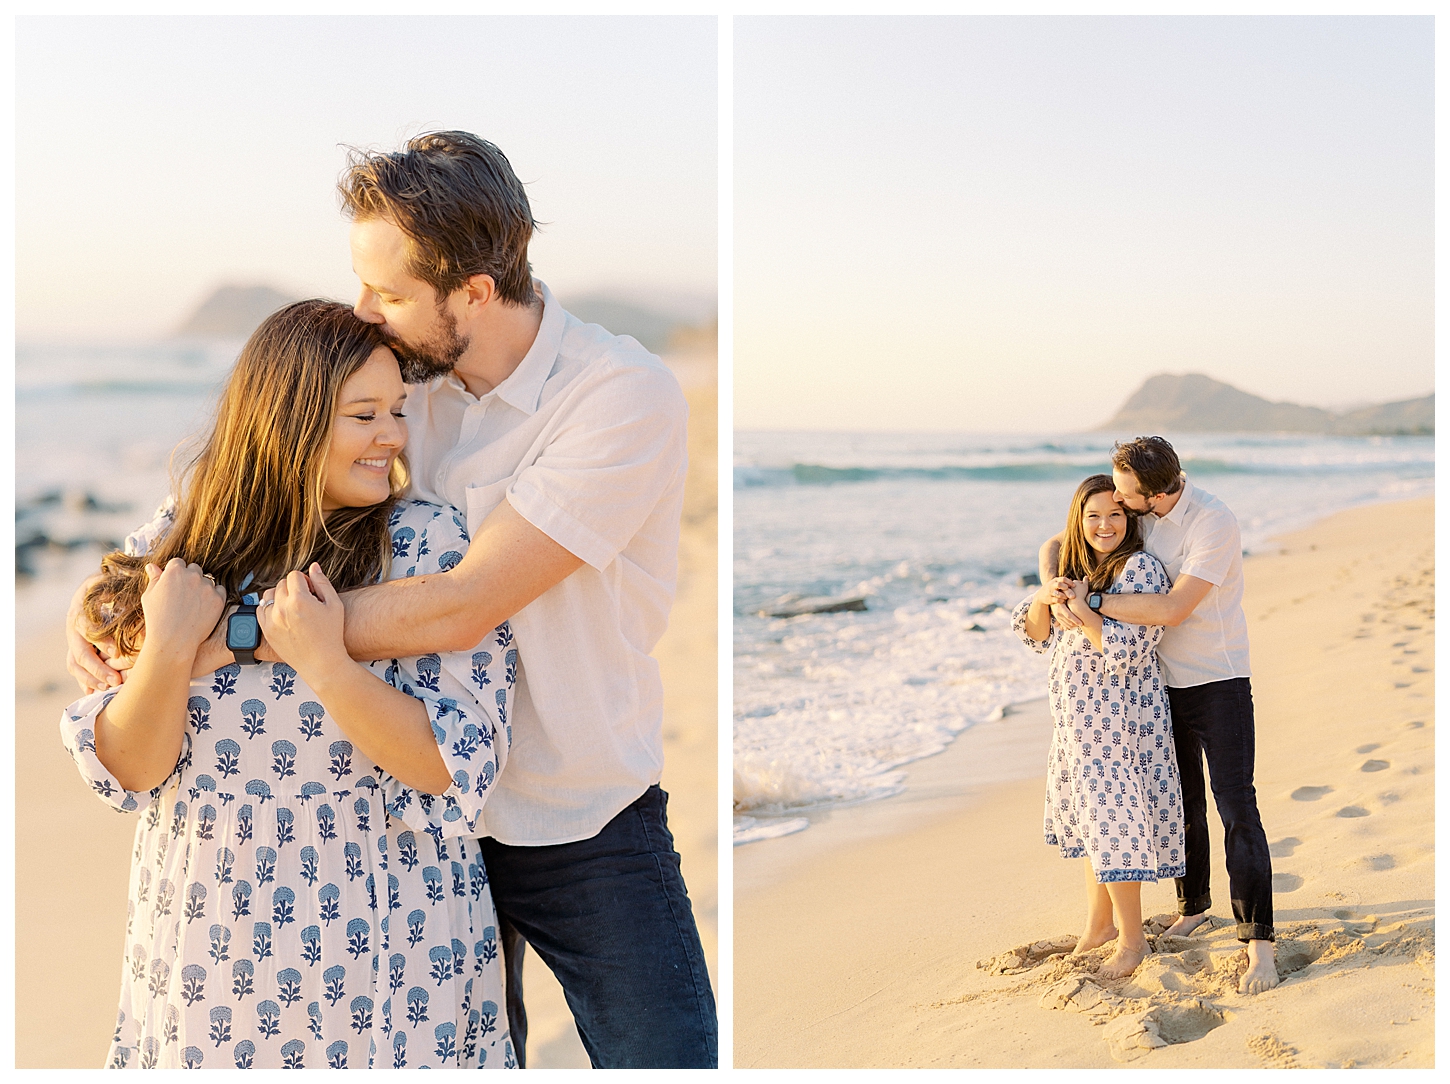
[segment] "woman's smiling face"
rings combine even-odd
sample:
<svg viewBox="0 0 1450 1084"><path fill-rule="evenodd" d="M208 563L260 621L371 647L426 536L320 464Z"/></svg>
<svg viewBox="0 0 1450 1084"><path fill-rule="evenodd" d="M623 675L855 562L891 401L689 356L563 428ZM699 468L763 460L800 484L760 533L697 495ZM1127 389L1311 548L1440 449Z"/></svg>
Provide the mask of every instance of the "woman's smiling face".
<svg viewBox="0 0 1450 1084"><path fill-rule="evenodd" d="M342 385L329 448L322 502L323 512L345 507L366 507L384 502L390 494L390 474L394 461L406 443L407 431L401 413L406 393L396 358L390 350L381 347Z"/></svg>
<svg viewBox="0 0 1450 1084"><path fill-rule="evenodd" d="M1114 491L1106 490L1089 496L1084 506L1082 521L1083 532L1089 545L1100 554L1106 555L1112 553L1124 540L1127 530L1127 514L1114 498Z"/></svg>

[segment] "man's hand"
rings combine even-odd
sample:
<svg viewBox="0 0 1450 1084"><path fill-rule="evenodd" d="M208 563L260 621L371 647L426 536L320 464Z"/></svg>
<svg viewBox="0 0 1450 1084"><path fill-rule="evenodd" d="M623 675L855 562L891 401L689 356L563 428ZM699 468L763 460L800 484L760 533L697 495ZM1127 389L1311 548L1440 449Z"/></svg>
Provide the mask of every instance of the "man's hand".
<svg viewBox="0 0 1450 1084"><path fill-rule="evenodd" d="M89 589L103 578L99 573L84 580L73 596L66 616L67 670L76 681L84 694L116 687L122 684L124 678L120 668L113 667L97 649L97 644L87 637L92 630L83 613L84 598ZM108 638L98 642L101 650L114 657L115 643Z"/></svg>

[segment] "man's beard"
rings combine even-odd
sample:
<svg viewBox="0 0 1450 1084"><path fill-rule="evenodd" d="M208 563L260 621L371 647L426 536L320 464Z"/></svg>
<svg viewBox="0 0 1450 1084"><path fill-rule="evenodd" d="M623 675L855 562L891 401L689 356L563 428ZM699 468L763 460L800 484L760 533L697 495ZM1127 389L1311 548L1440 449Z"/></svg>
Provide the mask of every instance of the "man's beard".
<svg viewBox="0 0 1450 1084"><path fill-rule="evenodd" d="M421 384L451 372L470 345L469 339L459 335L456 318L449 313L440 309L440 321L429 338L420 344L408 344L386 329L382 332L399 362L403 380L410 384Z"/></svg>

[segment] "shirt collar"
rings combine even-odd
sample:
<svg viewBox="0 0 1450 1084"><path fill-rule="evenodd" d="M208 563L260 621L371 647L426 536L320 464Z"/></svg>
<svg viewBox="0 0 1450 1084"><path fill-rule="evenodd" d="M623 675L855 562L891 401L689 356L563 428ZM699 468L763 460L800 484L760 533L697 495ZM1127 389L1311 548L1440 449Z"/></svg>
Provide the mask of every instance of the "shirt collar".
<svg viewBox="0 0 1450 1084"><path fill-rule="evenodd" d="M530 416L537 410L544 385L553 370L560 351L565 325L565 312L543 281L535 280L543 297L544 311L539 330L531 347L516 369L495 390L497 397Z"/></svg>
<svg viewBox="0 0 1450 1084"><path fill-rule="evenodd" d="M1159 518L1172 523L1176 526L1181 526L1189 505L1194 499L1195 489L1184 475L1182 492L1172 510Z"/></svg>
<svg viewBox="0 0 1450 1084"><path fill-rule="evenodd" d="M515 370L502 382L478 400L493 395L528 416L537 411L544 385L553 370L561 347L566 320L566 313L543 281L534 279L543 297L544 313L535 340ZM443 376L443 383L472 398L461 378L454 371Z"/></svg>

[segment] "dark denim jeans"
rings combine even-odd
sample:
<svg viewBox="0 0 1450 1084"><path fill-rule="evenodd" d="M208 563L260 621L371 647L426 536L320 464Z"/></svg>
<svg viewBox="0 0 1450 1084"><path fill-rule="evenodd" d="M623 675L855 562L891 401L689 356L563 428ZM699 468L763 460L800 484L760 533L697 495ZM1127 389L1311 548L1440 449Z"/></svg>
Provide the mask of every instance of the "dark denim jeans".
<svg viewBox="0 0 1450 1084"><path fill-rule="evenodd" d="M1267 840L1260 820L1253 781L1255 750L1254 718L1249 678L1238 678L1189 687L1168 689L1176 750L1183 792L1186 835L1186 877L1176 879L1179 914L1196 916L1210 908L1210 846L1203 766L1206 757L1210 784L1225 833L1225 859L1229 876L1230 898L1239 940L1274 940L1271 865Z"/></svg>
<svg viewBox="0 0 1450 1084"><path fill-rule="evenodd" d="M667 795L655 784L590 839L552 846L509 846L487 838L480 840L504 947L510 1026L520 1066L525 1064L526 1019L522 1002L523 941L527 941L559 979L591 1063L597 1068L714 1068L718 1064L716 1011L699 937L666 818Z"/></svg>

